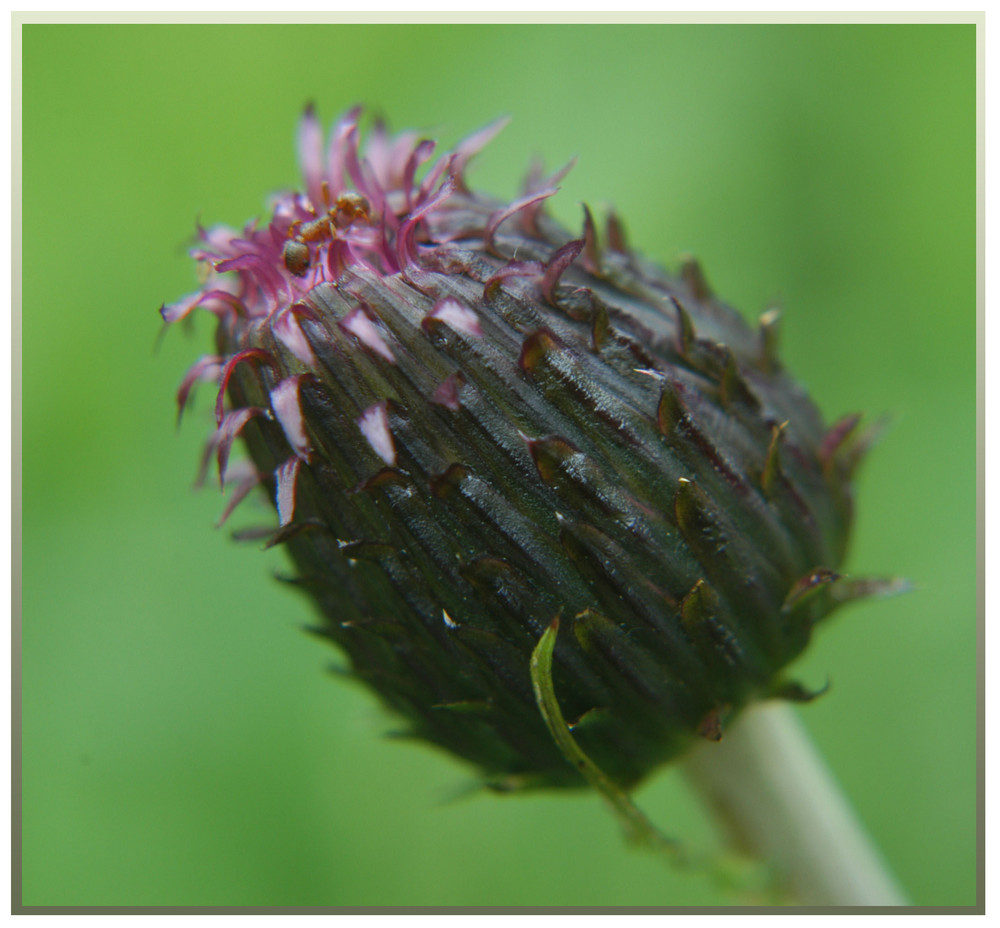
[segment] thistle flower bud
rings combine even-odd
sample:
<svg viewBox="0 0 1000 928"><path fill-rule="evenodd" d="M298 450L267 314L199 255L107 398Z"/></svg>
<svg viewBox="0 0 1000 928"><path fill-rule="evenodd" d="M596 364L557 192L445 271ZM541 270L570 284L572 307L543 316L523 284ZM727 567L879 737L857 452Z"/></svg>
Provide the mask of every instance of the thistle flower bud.
<svg viewBox="0 0 1000 928"><path fill-rule="evenodd" d="M161 311L173 323L199 307L218 317L215 353L201 358L185 377L177 400L182 411L196 380L217 382L216 431L210 443L221 481L236 484L224 517L258 484L267 488L278 514L267 544L283 544L323 620L316 630L347 654L353 671L421 737L473 762L494 786L583 784L556 745L536 704L529 667L532 651L555 618L562 622L551 673L559 704L579 747L616 782L627 787L701 737L718 738L730 717L750 700L775 695L809 697L781 671L807 644L815 626L842 601L879 588L839 577L851 516L850 479L866 443L853 416L828 428L776 355L777 312L764 313L756 330L714 296L697 262L686 259L674 278L629 250L619 218L610 214L602 235L586 206L579 235L567 233L543 209L562 175L528 177L523 196L508 204L470 191L464 173L469 160L501 126L498 122L432 161L434 144L409 133L393 139L378 125L362 146L356 109L336 123L327 143L310 107L298 133L305 192L278 196L268 225L200 230L194 257L208 268L202 289ZM249 453L240 470L229 459L238 439Z"/></svg>

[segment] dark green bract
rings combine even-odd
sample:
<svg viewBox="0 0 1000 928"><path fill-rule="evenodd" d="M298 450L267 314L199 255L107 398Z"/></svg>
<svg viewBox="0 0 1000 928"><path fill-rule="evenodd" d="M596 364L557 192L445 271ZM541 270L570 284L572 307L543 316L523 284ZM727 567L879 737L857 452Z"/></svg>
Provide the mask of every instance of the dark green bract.
<svg viewBox="0 0 1000 928"><path fill-rule="evenodd" d="M353 672L406 720L413 733L473 762L497 788L583 785L585 780L553 738L532 691L530 656L554 618L561 620L552 667L553 690L576 745L608 776L626 788L703 737L717 739L734 713L751 699L810 695L780 674L808 643L815 625L840 602L882 587L839 577L851 517L850 478L869 436L856 437L858 416L828 427L776 357L776 312L766 312L756 330L712 295L696 263L686 261L676 279L632 254L613 215L600 238L588 210L576 240L541 212L554 180L530 179L523 199L508 205L467 191L462 170L489 130L440 159L415 180L432 147L407 136L395 144L377 129L362 158L354 112L338 123L326 154L314 115L308 111L300 135L307 192L280 199L269 227L205 232L197 256L213 268L203 289L162 312L172 322L199 305L219 316L217 354L200 360L181 388L182 408L195 379L220 381L216 450L222 475L237 435L250 451L236 490L237 499L262 482L275 499L281 524L271 541L284 544L322 619L316 630L349 655Z"/></svg>

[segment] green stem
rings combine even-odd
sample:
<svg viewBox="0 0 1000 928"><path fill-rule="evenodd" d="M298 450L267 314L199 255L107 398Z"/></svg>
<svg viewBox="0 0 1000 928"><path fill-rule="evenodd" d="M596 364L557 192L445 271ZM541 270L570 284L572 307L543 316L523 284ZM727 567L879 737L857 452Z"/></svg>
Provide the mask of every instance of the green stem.
<svg viewBox="0 0 1000 928"><path fill-rule="evenodd" d="M735 845L770 864L798 904L817 906L908 906L907 900L790 706L773 702L750 707L720 742L699 744L682 763L687 779L721 821Z"/></svg>

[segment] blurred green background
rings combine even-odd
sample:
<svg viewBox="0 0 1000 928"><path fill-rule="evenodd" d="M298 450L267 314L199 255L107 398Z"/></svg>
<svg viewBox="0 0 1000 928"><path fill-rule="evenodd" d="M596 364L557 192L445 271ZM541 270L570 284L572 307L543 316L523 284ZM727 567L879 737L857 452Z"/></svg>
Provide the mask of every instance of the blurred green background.
<svg viewBox="0 0 1000 928"><path fill-rule="evenodd" d="M717 292L753 317L775 298L784 305L783 354L831 419L852 411L894 414L894 424L862 472L850 570L908 576L919 589L897 600L855 606L822 630L798 671L805 683L832 690L800 713L912 899L923 906L975 903L975 30L974 26L28 26L23 29L23 895L24 905L699 905L731 902L705 877L675 873L622 845L616 825L594 796L456 797L471 780L463 767L429 748L384 737L395 725L366 693L323 672L338 657L301 632L309 607L272 578L283 558L212 529L223 505L216 489L191 492L201 444L209 432L208 389L177 435L173 394L189 362L209 349L211 325L200 319L191 338L172 329L156 353L160 305L194 289L194 267L185 254L196 219L237 225L262 211L266 193L297 183L294 132L304 102L314 99L325 122L358 101L382 111L396 128L424 128L447 146L504 112L515 117L471 171L473 186L513 196L533 153L553 168L580 156L552 210L576 228L582 202L616 204L638 249L672 266L682 250L698 254ZM661 827L697 847L710 846L711 828L677 771L665 770L638 791L638 802Z"/></svg>

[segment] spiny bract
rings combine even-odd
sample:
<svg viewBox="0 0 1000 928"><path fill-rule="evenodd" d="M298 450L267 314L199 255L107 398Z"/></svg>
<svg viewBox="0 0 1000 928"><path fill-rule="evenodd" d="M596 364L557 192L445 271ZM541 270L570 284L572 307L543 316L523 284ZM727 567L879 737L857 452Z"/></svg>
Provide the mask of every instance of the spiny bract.
<svg viewBox="0 0 1000 928"><path fill-rule="evenodd" d="M581 236L572 238L542 210L565 171L545 179L534 170L520 199L506 204L469 191L465 165L502 125L491 125L430 164L435 144L410 133L391 138L379 124L361 146L356 109L335 124L327 144L310 106L298 131L305 192L278 196L268 225L200 230L194 257L208 269L202 289L160 311L172 323L199 307L218 316L216 352L193 365L178 394L182 411L197 380L218 383L214 452L221 481L235 484L226 514L260 483L274 498L280 524L269 541L284 544L323 620L317 631L347 652L354 673L405 719L414 734L474 762L496 787L584 783L557 748L536 705L529 669L531 653L554 617L562 621L553 668L555 694L582 750L625 787L685 749L698 735L717 739L727 718L754 697L809 695L779 673L806 646L814 626L839 603L876 587L838 577L851 517L849 478L867 442L852 415L830 428L776 359L776 312L765 313L756 331L713 296L696 262L685 262L677 279L631 253L614 214L600 237L586 207ZM249 451L249 460L228 465L237 436Z"/></svg>

